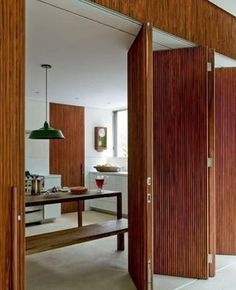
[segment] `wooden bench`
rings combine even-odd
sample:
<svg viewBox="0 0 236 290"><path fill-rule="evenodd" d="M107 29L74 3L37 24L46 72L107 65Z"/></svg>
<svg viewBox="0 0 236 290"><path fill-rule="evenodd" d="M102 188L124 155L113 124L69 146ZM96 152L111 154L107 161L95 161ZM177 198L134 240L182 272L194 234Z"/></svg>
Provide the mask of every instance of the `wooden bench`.
<svg viewBox="0 0 236 290"><path fill-rule="evenodd" d="M98 239L116 235L121 236L117 241L117 250L124 250L124 242L123 240L124 236L123 234L128 231L128 223L127 219L121 218L122 219L113 220L96 224L93 224L81 227L68 229L54 232L47 233L26 237L26 255L29 255L41 252L55 249L76 244Z"/></svg>

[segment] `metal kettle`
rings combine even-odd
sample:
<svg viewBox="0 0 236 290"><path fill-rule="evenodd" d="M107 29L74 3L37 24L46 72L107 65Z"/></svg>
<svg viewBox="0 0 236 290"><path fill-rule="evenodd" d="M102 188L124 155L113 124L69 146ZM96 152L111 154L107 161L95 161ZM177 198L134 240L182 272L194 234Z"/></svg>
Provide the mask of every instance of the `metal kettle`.
<svg viewBox="0 0 236 290"><path fill-rule="evenodd" d="M34 195L40 194L43 188L44 182L44 178L41 176L34 175L33 177L32 175L31 194Z"/></svg>

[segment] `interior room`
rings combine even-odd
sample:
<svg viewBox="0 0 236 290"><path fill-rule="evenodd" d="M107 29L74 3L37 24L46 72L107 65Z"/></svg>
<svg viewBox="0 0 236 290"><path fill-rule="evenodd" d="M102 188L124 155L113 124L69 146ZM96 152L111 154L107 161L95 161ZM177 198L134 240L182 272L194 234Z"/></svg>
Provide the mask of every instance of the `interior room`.
<svg viewBox="0 0 236 290"><path fill-rule="evenodd" d="M45 188L72 186L85 184L87 188L92 189L96 188L95 181L96 173L94 169L95 165L108 163L117 165L122 169L118 174L106 172L105 189L109 189L122 191L123 199L123 216L127 217L127 110L127 51L139 30L141 24L133 20L122 17L81 2L70 2L61 1L60 6L54 6L53 1L49 3L38 1L27 1L26 50L27 54L26 113L26 142L25 169L29 174L43 176ZM74 205L51 204L38 210L31 207L26 207L26 236L34 235L74 227L77 221ZM58 282L58 275L48 277L49 268L54 266L47 262L48 257L40 253L26 258L27 288L34 289L37 279L44 280L45 284L40 284L43 289L51 284L58 288L78 286L73 279L64 283ZM53 66L48 73L49 98L47 107L48 117L51 125L62 130L65 135L72 135L73 140L69 139L69 143L62 144L62 141L33 140L29 139L30 131L41 127L46 118L45 97L45 76L44 70L41 66L42 62ZM85 224L103 221L114 218L109 215L116 213L116 200L111 198L106 200L94 200L86 202L83 217ZM118 271L108 263L106 267L108 272L114 275L114 279L120 279L116 289L121 289L123 283L132 290L134 286L127 272L127 251L124 255L114 256L114 265L118 264ZM189 42L183 40L156 29L154 34L153 45L154 49L159 50L190 46ZM108 136L106 151L96 151L94 147L94 129L99 126L106 127ZM68 129L75 106L84 107L84 124L79 123ZM63 156L69 165L65 168L56 160L55 151L60 150L64 146ZM76 142L77 147L82 135L84 139L84 148L75 148L71 143ZM82 164L84 173L80 172L81 168L80 162L77 167L73 163L76 155ZM68 174L69 166L79 173L74 177ZM66 152L71 146L74 150L72 160L70 155L66 156ZM91 274L82 282L88 284L85 289L89 289ZM109 238L106 247L111 247L115 239ZM100 244L104 240L94 242L95 251ZM111 258L104 252L104 263ZM98 279L102 272L95 272L94 279ZM39 277L36 273L40 269L44 270ZM91 264L87 269L89 274L90 268L95 266ZM44 14L45 22L40 21ZM74 116L80 121L81 116ZM87 37L83 37L85 29ZM84 252L83 244L80 251ZM62 172L65 176L57 174ZM65 259L57 257L60 261ZM78 271L74 278L77 279Z"/></svg>
<svg viewBox="0 0 236 290"><path fill-rule="evenodd" d="M43 176L45 189L56 187L66 188L77 185L84 185L89 189L96 189L95 179L98 173L93 166L105 164L121 167L118 173L108 172L99 174L105 176L105 189L117 190L122 192L123 217L127 217L128 213L127 179L128 171L127 157L128 153L127 138L127 52L139 30L141 24L133 20L116 15L90 4L79 2L68 2L62 1L56 4L52 1L43 2L35 0L27 2L27 23L26 38L27 42L26 125L26 146L25 167L29 174ZM82 283L86 284L88 290L91 274L86 278L85 272L91 273L94 265L85 253L81 257L81 252L91 251L90 255L96 256L97 249L101 250L103 243L107 245L101 262L106 270L97 272L93 270L95 279L99 284L99 277L109 272L110 280L118 278L117 289L121 289L125 284L126 289L134 289L134 285L127 271L128 265L127 252L115 255L113 250L114 238L90 242L89 249L87 244L62 248L47 252L27 256L26 261L27 285L28 289L34 289L37 279L45 281L38 289L49 287L77 287L76 281L78 273L78 268L74 275L70 271L70 280L59 281L58 277L65 265L63 257L67 255L74 256L75 248L84 265L80 270L83 277ZM72 203L47 205L42 210L26 212L26 236L38 234L75 227L77 222L77 205ZM45 75L41 63L47 63L53 65L48 73L49 79L48 83L49 89L47 109L49 112L47 117L53 127L60 128L65 135L70 137L62 141L30 140L29 136L32 130L41 126L46 119L45 96ZM113 219L116 211L116 198L108 198L103 200L98 199L87 201L84 206L83 219L85 225ZM157 29L153 29L153 53L160 51L167 53L184 48L195 48L196 44L166 33ZM157 266L156 272L161 274L155 276L155 283L163 289L176 289L196 282L196 279L187 278L188 274L173 274L178 277L170 276ZM107 128L107 148L101 150L97 150L94 139L95 127ZM216 53L215 67L232 66L235 61ZM61 152L69 165L65 167L58 156ZM53 254L58 266L58 270L49 262ZM220 264L229 265L232 259L221 259ZM71 268L76 269L76 260L71 259ZM78 173L75 177L67 172L72 169ZM72 155L65 153L73 149ZM48 276L53 269L55 275ZM103 280L100 287L106 287ZM44 23L40 20L44 14ZM77 164L73 164L76 155ZM40 268L42 274L37 276Z"/></svg>
<svg viewBox="0 0 236 290"><path fill-rule="evenodd" d="M234 177L236 157L235 121L236 61L234 35L236 8L233 3L226 5L220 0L200 0L197 4L191 0L185 9L174 1L167 1L45 0L15 0L0 4L2 18L0 50L1 87L0 128L1 135L0 194L0 256L0 290L74 290L78 289L199 290L233 290L235 283L236 258L235 189Z"/></svg>
<svg viewBox="0 0 236 290"><path fill-rule="evenodd" d="M105 176L104 190L122 191L123 218L127 216L127 52L140 28L140 24L127 18L111 14L106 11L79 1L50 1L46 2L29 0L27 4L26 17L27 21L26 34L27 77L26 82L26 145L25 168L31 175L27 180L31 180L36 175L42 176L45 190L62 187L64 191L70 187L83 186L90 190L98 191L94 180L100 176ZM100 290L106 288L118 280L117 290L124 286L134 290L134 285L128 274L128 263L127 252L116 252L116 238L112 237L83 243L79 250L73 246L26 256L26 289L46 289L93 289L95 283ZM35 235L77 227L77 202L45 205L38 212L31 207L26 207L26 236ZM84 203L83 226L104 222L116 219L116 197L88 200ZM41 127L46 119L46 111L50 125L61 130L65 136L65 140L35 140L29 138L31 131ZM45 106L45 70L41 66L42 62L52 66L48 73L48 93L47 112ZM120 172L97 172L93 166L107 164ZM106 132L106 144L96 144L97 130ZM68 256L71 256L68 265L64 264ZM117 146L115 155L113 145L116 141ZM78 272L77 263L83 265ZM78 276L82 277L78 285ZM28 187L29 194L33 188ZM55 257L52 264L52 253Z"/></svg>

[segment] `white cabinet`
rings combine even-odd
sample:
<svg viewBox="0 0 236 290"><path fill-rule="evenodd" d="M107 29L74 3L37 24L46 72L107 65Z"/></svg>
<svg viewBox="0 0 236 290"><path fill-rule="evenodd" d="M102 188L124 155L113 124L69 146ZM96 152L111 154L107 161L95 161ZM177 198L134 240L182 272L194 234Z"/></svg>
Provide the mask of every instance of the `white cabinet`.
<svg viewBox="0 0 236 290"><path fill-rule="evenodd" d="M121 191L122 193L122 209L123 215L127 216L128 212L127 202L128 202L127 194L128 190L128 182L127 184L128 177L127 173L100 173L105 176L105 182L104 189L108 190ZM94 209L100 210L108 212L116 213L116 206L117 204L115 196L114 198L107 198L97 199L90 201L90 207ZM99 173L95 172L90 172L89 175L89 190L96 189L95 177Z"/></svg>
<svg viewBox="0 0 236 290"><path fill-rule="evenodd" d="M44 205L44 219L50 219L58 217L61 215L61 204L59 203L57 204ZM49 176L44 176L44 187L45 189L49 189L55 186L56 187L61 187L61 175L47 175Z"/></svg>

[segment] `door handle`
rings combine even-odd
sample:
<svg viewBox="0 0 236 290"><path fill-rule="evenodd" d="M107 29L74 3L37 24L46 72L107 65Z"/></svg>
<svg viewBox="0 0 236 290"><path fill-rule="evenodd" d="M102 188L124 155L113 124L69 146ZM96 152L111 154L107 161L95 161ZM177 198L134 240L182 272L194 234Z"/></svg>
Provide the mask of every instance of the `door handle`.
<svg viewBox="0 0 236 290"><path fill-rule="evenodd" d="M84 186L84 165L85 164L81 163L81 168L80 166L81 174L81 186Z"/></svg>

